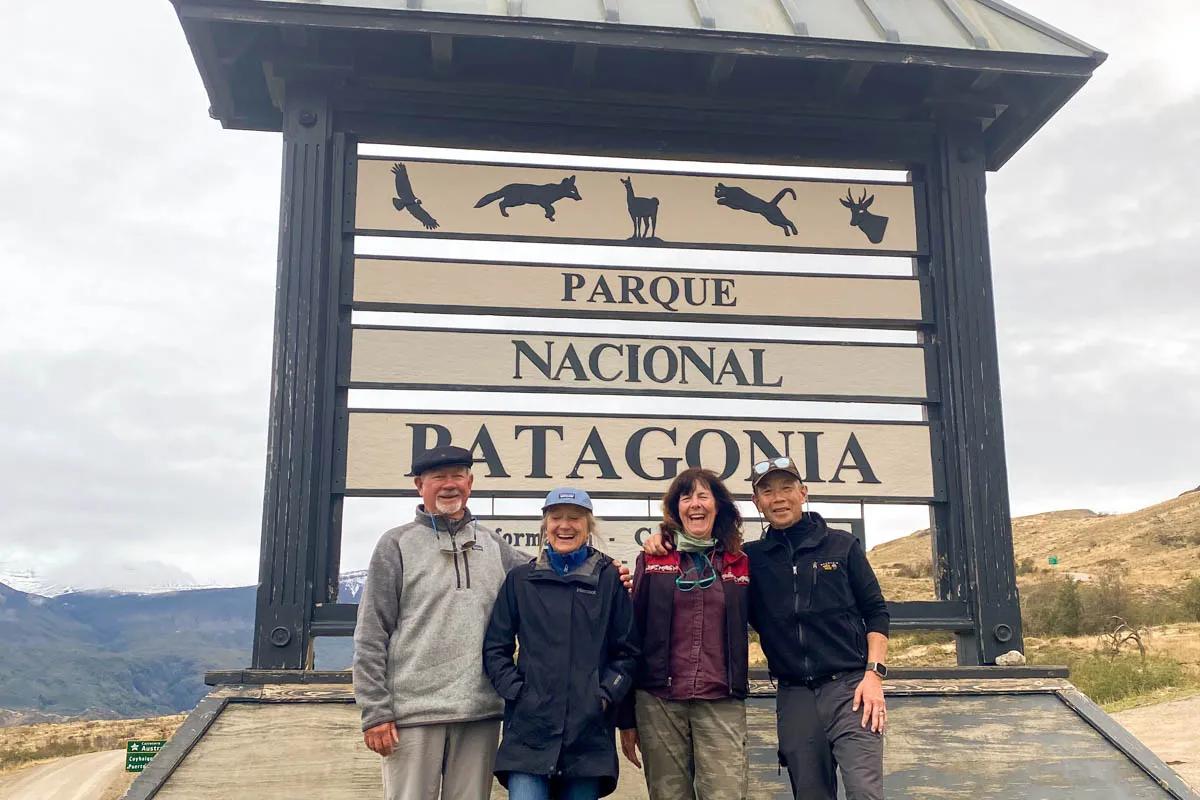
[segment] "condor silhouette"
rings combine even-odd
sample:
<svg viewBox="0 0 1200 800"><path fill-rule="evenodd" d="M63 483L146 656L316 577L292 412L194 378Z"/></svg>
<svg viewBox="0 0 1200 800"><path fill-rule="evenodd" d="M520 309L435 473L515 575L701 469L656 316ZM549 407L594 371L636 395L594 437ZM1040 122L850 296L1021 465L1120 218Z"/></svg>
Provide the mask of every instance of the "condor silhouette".
<svg viewBox="0 0 1200 800"><path fill-rule="evenodd" d="M406 211L423 225L427 229L431 230L439 227L438 221L422 207L422 201L415 196L405 164L398 162L393 165L391 170L395 177L396 197L392 199L394 207L399 211Z"/></svg>
<svg viewBox="0 0 1200 800"><path fill-rule="evenodd" d="M782 228L787 237L798 233L797 228L778 206L781 199L789 193L794 201L797 195L791 187L780 190L771 201L764 200L739 187L717 183L714 192L717 204L734 209L746 211L760 215L771 224Z"/></svg>
<svg viewBox="0 0 1200 800"><path fill-rule="evenodd" d="M499 207L502 216L508 217L507 209L528 204L540 205L544 210L546 218L551 222L555 221L553 204L559 200L567 198L577 201L582 199L575 186L576 176L572 176L557 183L538 185L517 183L509 184L494 192L487 194L475 204L475 208L481 208L497 200L501 201Z"/></svg>

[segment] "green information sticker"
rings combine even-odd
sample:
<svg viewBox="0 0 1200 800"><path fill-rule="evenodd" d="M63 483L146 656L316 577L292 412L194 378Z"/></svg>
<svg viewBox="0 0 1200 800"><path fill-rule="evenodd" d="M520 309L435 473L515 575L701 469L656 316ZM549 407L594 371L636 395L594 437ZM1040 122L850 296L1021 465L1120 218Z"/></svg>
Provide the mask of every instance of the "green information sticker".
<svg viewBox="0 0 1200 800"><path fill-rule="evenodd" d="M1053 566L1058 564L1059 560L1057 556L1050 556L1048 559L1048 563Z"/></svg>
<svg viewBox="0 0 1200 800"><path fill-rule="evenodd" d="M141 772L159 750L166 744L166 740L127 740L125 771L130 772Z"/></svg>

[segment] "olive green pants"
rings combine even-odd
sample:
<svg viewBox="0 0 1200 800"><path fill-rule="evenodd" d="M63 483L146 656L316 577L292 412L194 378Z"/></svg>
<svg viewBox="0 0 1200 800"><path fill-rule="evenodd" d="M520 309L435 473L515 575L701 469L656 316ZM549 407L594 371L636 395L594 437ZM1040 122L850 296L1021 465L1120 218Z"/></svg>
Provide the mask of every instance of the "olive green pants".
<svg viewBox="0 0 1200 800"><path fill-rule="evenodd" d="M746 800L748 787L747 727L744 701L738 699L682 701L665 701L639 689L635 698L637 727L650 800Z"/></svg>

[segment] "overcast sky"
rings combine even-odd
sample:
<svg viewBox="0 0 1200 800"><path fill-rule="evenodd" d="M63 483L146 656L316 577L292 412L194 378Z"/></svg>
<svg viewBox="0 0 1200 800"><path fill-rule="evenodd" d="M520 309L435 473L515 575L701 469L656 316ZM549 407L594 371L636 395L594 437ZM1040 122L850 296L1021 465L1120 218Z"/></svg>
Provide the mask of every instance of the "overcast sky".
<svg viewBox="0 0 1200 800"><path fill-rule="evenodd" d="M0 85L0 488L0 571L31 568L64 583L137 587L169 581L231 584L255 581L263 479L280 163L279 135L224 131L207 116L208 101L168 0L117 3L9 3L0 31L5 70ZM1160 501L1200 484L1200 214L1191 195L1200 181L1200 71L1193 66L1200 7L1190 0L1131 4L1091 0L1025 0L1018 5L1111 54L1092 82L990 182L989 199L1008 460L1014 514L1078 507L1124 512ZM349 518L345 568L363 567L370 541L402 504L364 503ZM880 515L871 541L911 530L906 518Z"/></svg>

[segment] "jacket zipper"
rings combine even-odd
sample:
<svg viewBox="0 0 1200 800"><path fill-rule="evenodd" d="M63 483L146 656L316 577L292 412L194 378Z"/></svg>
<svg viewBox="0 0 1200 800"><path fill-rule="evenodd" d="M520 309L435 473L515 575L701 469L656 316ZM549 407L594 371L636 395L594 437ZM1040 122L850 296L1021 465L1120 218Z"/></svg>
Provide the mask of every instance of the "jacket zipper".
<svg viewBox="0 0 1200 800"><path fill-rule="evenodd" d="M796 627L799 649L800 647L802 662L802 673L805 678L809 678L808 671L808 659L804 641L804 630L801 622L800 609L800 596L799 573L798 565L793 562L792 567L794 586L793 596L794 602L794 612L796 620Z"/></svg>
<svg viewBox="0 0 1200 800"><path fill-rule="evenodd" d="M471 583L469 567L469 558L467 550L462 550L463 562L465 570L466 586L467 590L471 588Z"/></svg>
<svg viewBox="0 0 1200 800"><path fill-rule="evenodd" d="M459 566L458 552L456 549L453 553L456 576L456 589L462 589L462 578ZM452 539L452 546L453 544L453 537Z"/></svg>

